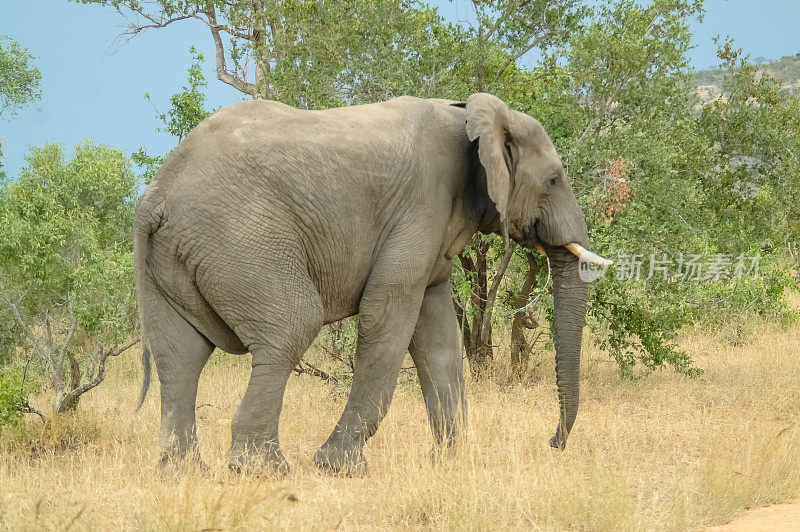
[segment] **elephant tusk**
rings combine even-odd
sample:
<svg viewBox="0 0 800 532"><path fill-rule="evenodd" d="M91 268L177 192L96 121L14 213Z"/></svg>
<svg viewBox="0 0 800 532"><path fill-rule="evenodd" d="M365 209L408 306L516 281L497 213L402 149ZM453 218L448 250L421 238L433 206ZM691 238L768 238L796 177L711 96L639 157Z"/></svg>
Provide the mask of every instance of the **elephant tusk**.
<svg viewBox="0 0 800 532"><path fill-rule="evenodd" d="M572 242L565 245L568 250L579 258L587 262L599 265L605 267L610 266L613 262L613 261L602 257L586 249L578 243Z"/></svg>

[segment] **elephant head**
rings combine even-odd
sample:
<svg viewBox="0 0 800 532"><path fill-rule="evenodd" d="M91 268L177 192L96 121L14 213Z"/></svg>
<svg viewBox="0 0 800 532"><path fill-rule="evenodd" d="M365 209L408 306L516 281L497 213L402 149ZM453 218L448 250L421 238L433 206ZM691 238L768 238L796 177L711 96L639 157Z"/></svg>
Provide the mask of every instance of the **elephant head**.
<svg viewBox="0 0 800 532"><path fill-rule="evenodd" d="M563 449L576 417L579 401L579 373L580 353L587 298L587 286L579 276L579 260L607 265L611 263L589 251L587 227L583 213L576 199L554 146L540 123L528 115L511 110L497 97L484 93L470 95L465 105L467 134L470 141L477 141L477 155L485 174L488 195L497 211L488 227L481 229L502 233L506 239L510 238L527 248L545 249L552 270L554 305L554 341L556 352L557 385L560 405L560 420L555 434L550 441L551 446Z"/></svg>

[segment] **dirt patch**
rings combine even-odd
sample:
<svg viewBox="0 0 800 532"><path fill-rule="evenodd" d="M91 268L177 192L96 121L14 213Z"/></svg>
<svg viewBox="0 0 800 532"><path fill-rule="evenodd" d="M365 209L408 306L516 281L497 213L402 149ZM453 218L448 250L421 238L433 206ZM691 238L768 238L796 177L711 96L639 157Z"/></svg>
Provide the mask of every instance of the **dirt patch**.
<svg viewBox="0 0 800 532"><path fill-rule="evenodd" d="M741 517L726 525L708 528L707 532L781 531L793 531L800 530L800 501L787 504L775 505L756 509L749 511Z"/></svg>

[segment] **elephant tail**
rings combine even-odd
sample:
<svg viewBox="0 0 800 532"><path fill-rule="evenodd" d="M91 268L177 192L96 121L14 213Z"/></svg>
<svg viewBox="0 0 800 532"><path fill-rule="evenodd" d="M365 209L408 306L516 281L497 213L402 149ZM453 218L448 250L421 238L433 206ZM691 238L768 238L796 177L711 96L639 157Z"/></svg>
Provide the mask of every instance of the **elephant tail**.
<svg viewBox="0 0 800 532"><path fill-rule="evenodd" d="M143 380L138 403L137 411L141 408L147 395L150 384L151 376L150 353L149 347L145 346L143 350L141 359L143 370Z"/></svg>
<svg viewBox="0 0 800 532"><path fill-rule="evenodd" d="M143 348L141 361L144 375L137 410L140 409L145 399L149 388L151 377L151 353L145 325L145 300L147 296L145 289L147 281L147 257L150 237L158 228L161 224L163 212L160 204L154 206L148 200L148 190L139 202L135 218L133 239L135 286L138 305L141 338Z"/></svg>

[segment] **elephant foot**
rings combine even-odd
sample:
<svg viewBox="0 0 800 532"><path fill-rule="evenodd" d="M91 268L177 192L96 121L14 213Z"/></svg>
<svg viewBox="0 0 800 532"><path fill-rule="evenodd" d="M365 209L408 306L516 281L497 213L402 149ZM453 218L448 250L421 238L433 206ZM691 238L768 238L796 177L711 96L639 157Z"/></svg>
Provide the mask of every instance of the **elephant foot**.
<svg viewBox="0 0 800 532"><path fill-rule="evenodd" d="M329 445L323 445L315 454L313 461L320 469L338 474L342 474L349 477L356 476L366 476L368 473L368 466L362 449L345 448Z"/></svg>
<svg viewBox="0 0 800 532"><path fill-rule="evenodd" d="M179 477L189 473L197 473L204 477L211 477L212 473L211 469L201 458L199 452L195 447L189 450L182 452L175 450L162 451L159 460L159 472L161 476L166 478L173 477Z"/></svg>
<svg viewBox="0 0 800 532"><path fill-rule="evenodd" d="M230 470L238 474L244 473L249 474L258 474L265 470L275 474L286 475L290 472L290 468L289 463L276 442L268 442L266 443L252 443L248 445L237 443L231 446L230 457L228 465Z"/></svg>
<svg viewBox="0 0 800 532"><path fill-rule="evenodd" d="M549 443L550 447L564 451L566 445L566 438L561 437L560 433L556 433L555 435L550 438Z"/></svg>

